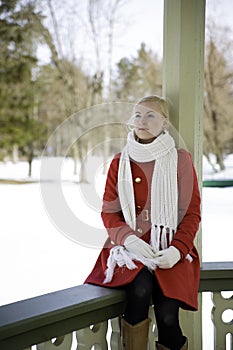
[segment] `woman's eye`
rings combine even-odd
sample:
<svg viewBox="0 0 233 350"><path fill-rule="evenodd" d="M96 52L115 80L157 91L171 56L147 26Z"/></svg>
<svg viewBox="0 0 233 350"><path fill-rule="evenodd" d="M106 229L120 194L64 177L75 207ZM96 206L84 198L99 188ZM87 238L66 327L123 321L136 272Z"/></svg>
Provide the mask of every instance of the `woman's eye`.
<svg viewBox="0 0 233 350"><path fill-rule="evenodd" d="M149 114L148 117L150 118L154 118L155 117L154 114Z"/></svg>
<svg viewBox="0 0 233 350"><path fill-rule="evenodd" d="M135 114L135 118L140 118L142 116L139 114Z"/></svg>

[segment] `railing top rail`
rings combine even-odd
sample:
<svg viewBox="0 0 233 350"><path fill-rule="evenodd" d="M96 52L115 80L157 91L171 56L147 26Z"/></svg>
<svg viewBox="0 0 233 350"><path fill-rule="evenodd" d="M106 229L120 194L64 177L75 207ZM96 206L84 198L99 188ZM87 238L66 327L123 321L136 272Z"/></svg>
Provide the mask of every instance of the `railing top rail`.
<svg viewBox="0 0 233 350"><path fill-rule="evenodd" d="M220 291L229 291L233 290L233 261L228 261L230 262L206 262L202 263L202 265L200 273L201 273L199 289L200 292L211 291L211 292Z"/></svg>
<svg viewBox="0 0 233 350"><path fill-rule="evenodd" d="M59 291L20 301L6 305L0 306L0 349L15 349L42 342L55 336L63 335L70 332L104 320L115 317L120 314L123 310L125 302L125 294L123 290L112 289L85 284ZM18 348L13 346L17 344Z"/></svg>
<svg viewBox="0 0 233 350"><path fill-rule="evenodd" d="M6 305L0 306L0 348L9 350L22 348L27 346L45 341L53 337L62 335L85 327L91 324L97 323L107 319L116 317L123 312L125 304L125 294L123 290L119 289L112 289L86 284L47 294ZM233 290L233 262L207 262L202 265L199 291L214 291ZM19 347L13 347L15 343Z"/></svg>

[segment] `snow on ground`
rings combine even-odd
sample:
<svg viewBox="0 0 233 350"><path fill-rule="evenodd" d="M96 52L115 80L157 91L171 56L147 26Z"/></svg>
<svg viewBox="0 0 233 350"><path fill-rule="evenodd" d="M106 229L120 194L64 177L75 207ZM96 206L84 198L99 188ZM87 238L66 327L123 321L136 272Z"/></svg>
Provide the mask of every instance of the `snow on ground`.
<svg viewBox="0 0 233 350"><path fill-rule="evenodd" d="M64 234L51 220L42 200L41 189L39 181L40 160L36 159L33 163L32 179L35 183L17 185L9 184L0 184L0 211L1 215L0 226L1 254L0 253L1 277L0 305L62 289L74 286L82 283L91 270L100 250L100 246L96 248L87 246L85 239L80 241ZM203 261L232 261L232 247L233 243L232 232L233 197L233 187L226 188L203 188L202 195L202 239L203 245L202 249ZM91 174L91 184L85 184L82 188L77 183L77 177L72 175L73 162L68 158L65 162L62 169L62 176L63 182L61 187L65 201L73 214L78 217L81 224L77 227L77 231L81 231L84 238L86 227L92 227L92 233L103 229L100 217L100 207L105 178L102 174L99 159L94 158L91 163L96 165L94 172L89 169L87 173ZM213 329L210 318L212 305L209 293L204 293L203 313L205 321L203 323L204 340L203 349L213 350ZM0 163L0 179L27 179L28 166L24 161L16 164L10 163ZM223 173L215 175L204 159L204 178L227 178L233 179L233 154L226 160L227 170ZM88 199L94 195L96 199L94 204L88 205ZM51 182L47 182L48 189L55 185Z"/></svg>
<svg viewBox="0 0 233 350"><path fill-rule="evenodd" d="M212 163L213 163L216 170L218 170L218 172L213 171L213 168L205 157L203 157L203 179L206 180L213 180L222 179L226 180L228 179L233 180L233 154L229 154L231 155L226 156L224 160L224 164L226 168L225 170L221 171L219 171L219 166L215 165L215 158L214 156L210 156L210 159Z"/></svg>

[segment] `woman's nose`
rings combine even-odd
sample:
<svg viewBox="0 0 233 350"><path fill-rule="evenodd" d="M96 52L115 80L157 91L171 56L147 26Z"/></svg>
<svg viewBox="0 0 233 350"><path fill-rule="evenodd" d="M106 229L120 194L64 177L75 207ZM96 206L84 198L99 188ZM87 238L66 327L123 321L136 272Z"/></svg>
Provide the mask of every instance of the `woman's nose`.
<svg viewBox="0 0 233 350"><path fill-rule="evenodd" d="M144 114L140 119L141 124L146 124L147 122L147 118Z"/></svg>

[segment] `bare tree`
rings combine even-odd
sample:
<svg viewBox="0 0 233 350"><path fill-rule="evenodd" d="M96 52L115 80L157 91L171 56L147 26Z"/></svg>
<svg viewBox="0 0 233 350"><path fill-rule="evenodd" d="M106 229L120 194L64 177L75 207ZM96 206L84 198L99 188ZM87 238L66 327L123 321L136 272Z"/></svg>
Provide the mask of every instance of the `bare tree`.
<svg viewBox="0 0 233 350"><path fill-rule="evenodd" d="M205 71L205 88L204 109L205 113L204 124L204 153L209 161L211 161L210 156L212 153L216 158L216 162L221 170L224 170L224 154L226 144L232 139L233 131L233 124L232 120L233 106L232 100L233 88L233 68L229 61L229 49L232 43L228 38L227 31L220 28L211 23L211 30L209 30L207 37ZM213 164L212 165L216 171L216 169ZM219 32L222 35L219 37Z"/></svg>
<svg viewBox="0 0 233 350"><path fill-rule="evenodd" d="M64 100L66 111L66 117L82 108L97 105L107 100L111 100L112 82L112 61L114 45L114 33L116 26L122 15L119 11L127 1L125 0L87 0L87 8L78 11L73 0L68 0L70 9L72 7L72 26L77 22L82 23L82 31L86 28L87 37L86 41L89 48L93 43L94 53L92 57L92 64L87 73L88 76L86 93L79 94L80 90L78 84L83 79L77 79L77 72L75 72L75 65L82 48L78 53L74 43L75 37L71 32L69 43L70 50L74 50L72 56L74 60L67 59L66 42L64 45L64 28L65 22L60 22L60 14L57 10L62 3L54 0L44 0L50 19L50 29L46 29L41 28L44 38L51 52L51 58L59 74L65 90L69 92L69 97ZM81 145L81 139L78 144L74 144L72 149L74 160L78 156L82 161L82 155L85 150L86 144ZM78 121L78 127L85 131L85 125ZM102 114L101 119L104 125L108 119ZM108 128L104 128L105 137L108 138ZM80 101L84 96L86 101ZM106 149L104 154L109 153ZM107 148L108 143L104 143ZM86 176L81 176L82 179Z"/></svg>
<svg viewBox="0 0 233 350"><path fill-rule="evenodd" d="M114 38L114 34L116 23L118 19L118 10L125 4L125 0L114 0L116 1L111 1L105 6L105 10L104 12L107 23L108 37L108 62L107 66L108 76L108 91L109 91L108 95L110 102L112 99L112 62L113 56Z"/></svg>
<svg viewBox="0 0 233 350"><path fill-rule="evenodd" d="M48 97L55 93L57 96L63 96L59 99L53 101L56 103L55 111L55 115L60 115L60 119L57 120L58 124L68 117L87 106L88 102L88 79L74 60L73 62L66 57L63 48L64 44L63 37L61 32L62 26L58 26L58 20L57 18L60 14L56 12L54 5L54 1L50 0L46 0L45 5L47 5L47 10L46 12L51 19L49 28L45 27L44 24L39 21L37 23L45 42L50 50L51 56L51 60L58 73L57 76L55 73L53 83L49 85L54 87L54 89L47 92ZM74 133L72 133L72 138L68 140L68 144L73 143L74 145L71 149L74 160L74 173L76 170L77 155L82 161L83 147L79 140L79 149L77 149ZM60 155L63 151L63 148L66 147L67 143L64 135L57 135L57 144L55 148ZM80 182L86 182L86 175L85 166L81 166ZM79 130L85 130L83 124L76 119L76 125L72 128L79 128ZM54 114L50 109L50 114ZM46 95L44 99L48 99Z"/></svg>
<svg viewBox="0 0 233 350"><path fill-rule="evenodd" d="M108 100L112 101L112 63L114 43L114 34L116 26L120 20L122 15L119 11L126 3L126 0L88 0L88 16L90 27L91 33L91 37L92 41L93 41L96 59L96 72L94 77L101 77L103 80L103 71L107 76L106 82L107 88L107 96Z"/></svg>
<svg viewBox="0 0 233 350"><path fill-rule="evenodd" d="M126 2L125 0L88 0L88 17L91 30L91 37L94 45L96 58L96 72L93 77L92 84L92 92L91 105L102 102L103 100L103 95L104 81L107 87L105 90L105 100L112 101L112 66L114 42L114 30L120 18L119 10L121 9ZM106 164L110 151L110 129L107 127L103 127L104 141L103 145L104 149L103 152L104 164ZM103 125L107 123L111 114L112 107L108 104L108 112L103 114ZM103 168L104 172L106 171L106 167Z"/></svg>

